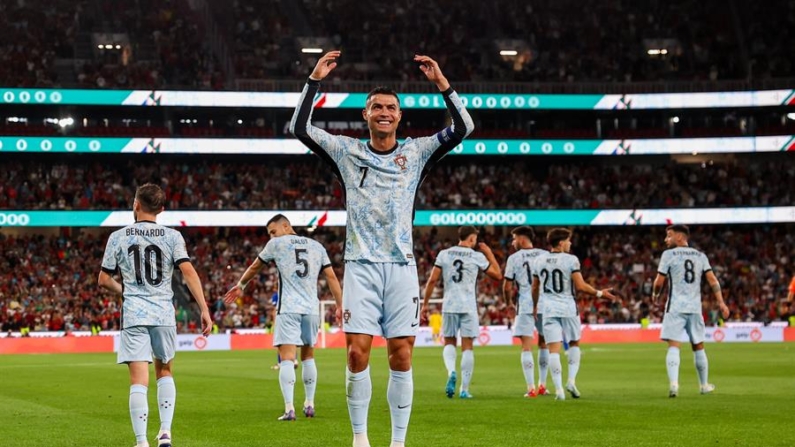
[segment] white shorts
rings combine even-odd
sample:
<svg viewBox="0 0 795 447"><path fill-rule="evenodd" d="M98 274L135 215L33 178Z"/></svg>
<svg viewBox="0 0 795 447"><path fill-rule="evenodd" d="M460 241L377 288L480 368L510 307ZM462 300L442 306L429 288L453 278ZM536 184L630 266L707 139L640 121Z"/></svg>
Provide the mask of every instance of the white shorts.
<svg viewBox="0 0 795 447"><path fill-rule="evenodd" d="M275 327L273 341L273 346L276 347L283 345L308 346L312 347L316 344L319 327L319 315L288 313L276 314Z"/></svg>
<svg viewBox="0 0 795 447"><path fill-rule="evenodd" d="M705 341L705 325L703 315L699 313L665 313L663 320L661 334L660 336L662 340L669 340L682 342L686 342L689 340L691 344L698 344Z"/></svg>
<svg viewBox="0 0 795 447"><path fill-rule="evenodd" d="M581 326L579 317L545 317L543 324L543 331L546 343L550 343L563 342L564 338L568 342L575 342L580 340L581 336Z"/></svg>
<svg viewBox="0 0 795 447"><path fill-rule="evenodd" d="M459 330L461 338L474 338L478 337L480 333L479 322L477 314L461 313L446 313L442 312L443 318L442 331L443 337L450 338L457 337Z"/></svg>
<svg viewBox="0 0 795 447"><path fill-rule="evenodd" d="M534 319L532 314L525 313L521 313L516 315L514 326L514 337L533 337L536 326Z"/></svg>
<svg viewBox="0 0 795 447"><path fill-rule="evenodd" d="M348 261L345 265L345 273L343 291L343 332L366 334L375 336L382 335L386 338L416 336L419 323L420 297L420 289L416 266L398 263L373 263L354 261Z"/></svg>
<svg viewBox="0 0 795 447"><path fill-rule="evenodd" d="M175 357L176 347L176 326L133 326L124 328L120 332L119 348L117 355L117 363L144 362L152 363L153 357L164 363L168 363Z"/></svg>

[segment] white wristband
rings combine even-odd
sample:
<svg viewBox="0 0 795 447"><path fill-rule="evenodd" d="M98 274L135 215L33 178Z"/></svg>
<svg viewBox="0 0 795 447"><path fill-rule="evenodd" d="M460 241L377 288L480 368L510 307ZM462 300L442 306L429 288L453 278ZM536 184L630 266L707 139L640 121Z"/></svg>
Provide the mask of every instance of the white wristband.
<svg viewBox="0 0 795 447"><path fill-rule="evenodd" d="M238 280L237 287L241 289L241 291L244 291L247 284L243 284L240 280L239 282Z"/></svg>
<svg viewBox="0 0 795 447"><path fill-rule="evenodd" d="M601 290L597 290L596 294L594 295L598 298L601 298L603 296L603 292Z"/></svg>

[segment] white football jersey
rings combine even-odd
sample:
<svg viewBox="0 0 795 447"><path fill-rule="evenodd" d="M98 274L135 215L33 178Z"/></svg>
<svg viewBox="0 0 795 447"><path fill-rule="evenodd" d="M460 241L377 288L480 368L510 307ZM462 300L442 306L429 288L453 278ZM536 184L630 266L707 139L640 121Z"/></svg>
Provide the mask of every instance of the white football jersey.
<svg viewBox="0 0 795 447"><path fill-rule="evenodd" d="M701 298L701 283L703 275L712 269L705 254L691 247L677 247L663 251L657 273L667 277L668 285L668 300L666 306L666 313L702 313Z"/></svg>
<svg viewBox="0 0 795 447"><path fill-rule="evenodd" d="M447 313L464 313L477 314L477 283L480 270L487 270L490 263L484 254L471 248L456 246L441 251L438 255L434 265L442 270L443 286L444 291L442 312Z"/></svg>
<svg viewBox="0 0 795 447"><path fill-rule="evenodd" d="M534 310L532 298L532 288L533 266L538 257L549 252L542 249L530 248L532 249L521 249L509 256L506 264L504 277L508 280L513 281L516 285L518 289L518 308L517 313L532 314ZM539 313L542 308L539 295Z"/></svg>

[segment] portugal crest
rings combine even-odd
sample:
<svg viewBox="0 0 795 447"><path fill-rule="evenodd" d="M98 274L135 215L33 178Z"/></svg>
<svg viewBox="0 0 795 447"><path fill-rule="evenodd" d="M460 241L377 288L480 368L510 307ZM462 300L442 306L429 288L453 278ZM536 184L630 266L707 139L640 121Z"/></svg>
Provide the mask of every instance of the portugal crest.
<svg viewBox="0 0 795 447"><path fill-rule="evenodd" d="M406 170L407 159L408 158L403 155L399 155L394 159L394 163L399 166L402 170Z"/></svg>

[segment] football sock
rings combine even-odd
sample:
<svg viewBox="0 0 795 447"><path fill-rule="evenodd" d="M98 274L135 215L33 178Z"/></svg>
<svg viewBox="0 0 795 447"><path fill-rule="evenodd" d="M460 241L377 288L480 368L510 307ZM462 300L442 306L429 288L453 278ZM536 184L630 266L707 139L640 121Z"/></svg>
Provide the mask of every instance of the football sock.
<svg viewBox="0 0 795 447"><path fill-rule="evenodd" d="M557 392L561 392L562 388L562 369L560 357L560 353L550 353L549 356L549 367L554 385Z"/></svg>
<svg viewBox="0 0 795 447"><path fill-rule="evenodd" d="M580 366L581 355L581 351L578 345L575 347L570 347L567 354L568 360L568 383L575 383L577 374Z"/></svg>
<svg viewBox="0 0 795 447"><path fill-rule="evenodd" d="M363 440L367 441L367 423L369 406L372 392L372 385L368 367L364 370L357 373L353 373L346 369L346 392L348 408L354 435L359 434L363 434ZM370 445L368 444L356 444L359 445ZM357 437L354 437L355 442Z"/></svg>
<svg viewBox="0 0 795 447"><path fill-rule="evenodd" d="M147 387L142 385L130 385L129 408L134 433L138 443L147 442L147 426L148 410Z"/></svg>
<svg viewBox="0 0 795 447"><path fill-rule="evenodd" d="M474 356L473 349L462 351L461 370L462 376L461 391L468 391L471 380L473 374L474 366Z"/></svg>
<svg viewBox="0 0 795 447"><path fill-rule="evenodd" d="M539 375L539 384L546 384L549 362L549 350L545 348L543 349L539 349L538 355Z"/></svg>
<svg viewBox="0 0 795 447"><path fill-rule="evenodd" d="M708 382L708 361L705 350L702 349L694 352L694 358L696 370L698 375L700 384L705 386Z"/></svg>
<svg viewBox="0 0 795 447"><path fill-rule="evenodd" d="M534 388L535 386L534 368L533 355L532 351L521 351L521 363L522 367L528 390Z"/></svg>
<svg viewBox="0 0 795 447"><path fill-rule="evenodd" d="M175 409L176 391L174 380L172 376L165 376L157 380L157 396L160 419L160 431L170 432Z"/></svg>
<svg viewBox="0 0 795 447"><path fill-rule="evenodd" d="M387 398L390 410L392 426L392 443L404 443L410 417L413 398L413 384L412 371L398 371L390 370L390 376L387 391Z"/></svg>
<svg viewBox="0 0 795 447"><path fill-rule="evenodd" d="M445 345L443 349L443 358L445 366L447 370L448 378L456 369L456 361L457 353L455 345Z"/></svg>
<svg viewBox="0 0 795 447"><path fill-rule="evenodd" d="M293 399L296 376L292 360L284 360L280 363L279 376L279 381L285 404L285 412L287 412L294 409Z"/></svg>
<svg viewBox="0 0 795 447"><path fill-rule="evenodd" d="M680 363L680 348L671 346L668 349L666 357L666 363L669 381L669 383L674 384L678 384L679 371Z"/></svg>
<svg viewBox="0 0 795 447"><path fill-rule="evenodd" d="M314 399L317 383L317 369L314 359L310 359L302 361L302 379L304 384L306 397L304 406L314 406Z"/></svg>

